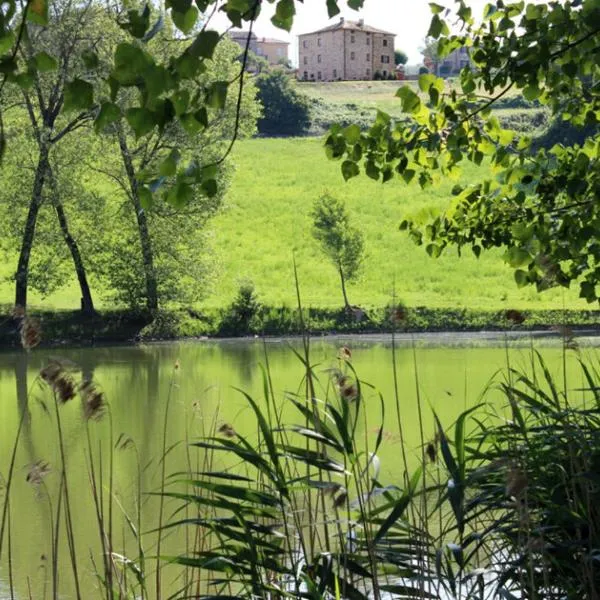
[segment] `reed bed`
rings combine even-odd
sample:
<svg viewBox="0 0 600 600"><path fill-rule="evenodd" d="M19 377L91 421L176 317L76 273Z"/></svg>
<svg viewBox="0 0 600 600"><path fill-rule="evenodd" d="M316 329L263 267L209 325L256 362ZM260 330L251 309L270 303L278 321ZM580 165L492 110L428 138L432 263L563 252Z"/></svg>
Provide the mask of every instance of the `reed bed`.
<svg viewBox="0 0 600 600"><path fill-rule="evenodd" d="M563 330L563 357L575 353L582 373L575 383L563 373L553 377L539 352L532 345L527 369L517 370L511 364L508 343L505 369L488 386L502 392L503 404L488 404L485 389L480 402L458 415L454 423L442 423L435 415L435 432L424 427L425 404L419 392L419 353L413 345L413 370L418 402L418 422L406 422L401 399L394 344L390 364L396 388L390 403L354 369L351 349L340 347L335 366L323 373L312 364L310 337L295 352L304 374L296 390L276 395L266 344L262 369L262 397L253 397L241 389L231 391L244 397L256 431L242 436L234 422L223 422L218 411L207 420L192 409L182 439L169 439L168 421L180 365L174 364L163 413L160 446L152 466L159 474L159 486L144 490L142 474L150 467L128 436L114 436L111 409L98 382L80 377L75 366L56 360L44 366L35 385L46 386L53 400L48 412L60 458L54 467L41 460L30 466L27 479L48 507L51 550L42 598L166 599L175 598L251 598L378 599L597 598L600 581L597 564L600 551L600 374L592 356L584 359L572 334ZM13 552L21 514L11 495L23 425L30 415L23 409L10 456L3 457L0 535L0 557L7 566L8 598L26 597L27 592L14 589ZM81 442L88 473L87 489L79 489L72 481L61 412L68 403L79 402L86 430ZM380 481L385 411L392 409L397 427L399 476L394 481ZM122 452L133 452L137 467L132 514L128 513L115 488L115 464ZM78 546L72 496L85 494L94 507L96 539L88 544L98 552ZM404 437L407 428L418 428L420 440L416 461L409 459ZM142 505L153 498L159 505L157 522L144 522ZM45 481L52 468L59 474L58 490L51 492ZM165 552L165 540L174 534L181 543L176 553ZM94 571L96 587L82 587L82 571ZM380 406L377 423L371 422L365 408L366 402ZM184 462L174 465L170 459L174 448L184 445ZM102 439L94 430L102 423L110 433ZM377 430L374 442L365 432ZM391 315L401 321L401 309ZM68 571L70 580L58 577Z"/></svg>

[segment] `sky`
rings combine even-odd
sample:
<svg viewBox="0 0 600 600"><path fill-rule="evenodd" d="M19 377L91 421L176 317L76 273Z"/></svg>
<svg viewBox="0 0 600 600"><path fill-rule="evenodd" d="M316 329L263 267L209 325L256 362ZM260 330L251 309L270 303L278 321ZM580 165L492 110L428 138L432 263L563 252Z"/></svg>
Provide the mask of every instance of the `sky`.
<svg viewBox="0 0 600 600"><path fill-rule="evenodd" d="M275 5L263 2L260 15L254 27L255 33L260 37L272 37L290 42L289 56L293 63L297 65L297 35L316 30L339 21L340 16L352 20L363 18L366 24L389 31L396 34L395 47L406 52L409 58L408 64L422 64L422 57L419 51L428 30L431 14L428 1L424 0L365 0L364 7L360 12L347 8L345 0L339 0L340 14L332 19L328 18L325 0L304 0L304 3L296 2L296 14L292 31L288 33L273 26L270 21ZM222 14L214 17L210 24L216 29L223 30L228 26L228 19ZM470 0L469 5L473 7L475 15L487 0ZM453 6L451 1L436 0L438 4Z"/></svg>

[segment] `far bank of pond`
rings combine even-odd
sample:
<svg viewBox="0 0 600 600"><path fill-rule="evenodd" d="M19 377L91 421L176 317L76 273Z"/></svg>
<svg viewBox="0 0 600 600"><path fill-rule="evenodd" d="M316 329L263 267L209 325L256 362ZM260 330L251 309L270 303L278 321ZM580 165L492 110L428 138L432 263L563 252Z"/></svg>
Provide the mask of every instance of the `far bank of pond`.
<svg viewBox="0 0 600 600"><path fill-rule="evenodd" d="M151 494L160 488L162 435L167 434L166 473L207 470L204 452L187 444L226 424L249 439L256 437L256 423L240 388L265 407L264 367L268 364L277 409L286 425L299 424L300 417L294 410L289 396L304 396L304 367L293 351L302 352L302 340L277 339L261 340L238 340L147 344L82 348L39 349L0 353L0 473L6 474L20 415L26 415L16 458L11 505L11 527L13 574L18 597L27 597L29 586L33 598L42 598L48 583L52 533L52 510L47 498L54 498L60 485L59 454L51 394L38 373L49 360L61 360L77 379L93 379L106 396L111 410L102 421L89 423L93 447L104 453L105 468L111 445L114 449L114 489L119 508L115 521L115 537L124 556L136 556L137 549L124 515L135 515L138 493L141 489L144 542L148 557L154 553L159 498ZM485 401L484 411L503 415L505 407L495 384L501 382L508 362L512 368L527 370L535 359L533 348L539 350L552 373L562 381L566 364L566 380L576 389L583 383L578 363L579 356L595 360L597 338L579 339L579 351L565 350L560 339L549 340L541 336L467 335L421 335L401 338L395 352L398 386L394 386L393 354L389 336L341 336L311 340L310 358L317 381L318 398L336 397L331 377L332 369L345 369L339 358L341 346L348 347L353 367L362 381L364 415L356 431L367 446L373 444L383 419L383 444L378 454L381 464L381 482L401 484L400 441L396 424L396 393L401 411L409 459L417 464L420 454L418 388L426 438L434 437L433 411L445 426L450 426L461 411ZM89 485L89 465L86 453L86 427L77 398L60 407L71 490L77 551L87 566L88 557L101 558ZM60 564L61 598L73 598L66 546L59 549L64 560ZM163 555L182 553L188 540L179 528L164 540ZM34 464L48 464L43 488L32 484L27 475ZM165 592L175 590L177 585L166 565L163 580ZM91 563L82 573L83 582L92 589L96 584ZM7 581L7 563L0 564L0 597ZM167 520L176 518L172 500L166 505Z"/></svg>
<svg viewBox="0 0 600 600"><path fill-rule="evenodd" d="M600 310L486 310L410 307L355 307L349 312L342 309L305 308L301 314L295 308L258 305L251 310L240 307L199 311L191 309L161 310L154 314L143 311L120 310L102 311L88 317L77 311L47 311L32 309L28 314L33 324L40 329L42 346L89 345L200 338L221 338L253 336L293 336L305 333L316 335L406 332L549 331L567 327L576 331L582 329L600 332ZM21 320L13 318L7 311L0 315L0 348L19 347Z"/></svg>

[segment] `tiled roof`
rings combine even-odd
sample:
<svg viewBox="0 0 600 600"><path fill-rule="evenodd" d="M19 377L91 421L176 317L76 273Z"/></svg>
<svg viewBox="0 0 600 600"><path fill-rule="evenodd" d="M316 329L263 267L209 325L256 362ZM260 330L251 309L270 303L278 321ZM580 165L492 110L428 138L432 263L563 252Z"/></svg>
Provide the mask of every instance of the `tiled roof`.
<svg viewBox="0 0 600 600"><path fill-rule="evenodd" d="M257 42L262 43L285 44L289 45L289 42L273 38L261 37L263 38L258 38Z"/></svg>
<svg viewBox="0 0 600 600"><path fill-rule="evenodd" d="M396 34L370 26L360 22L350 21L341 18L337 23L312 32L308 32L301 35L308 35L312 34L338 30L347 30L362 31L370 33L377 33L395 36Z"/></svg>

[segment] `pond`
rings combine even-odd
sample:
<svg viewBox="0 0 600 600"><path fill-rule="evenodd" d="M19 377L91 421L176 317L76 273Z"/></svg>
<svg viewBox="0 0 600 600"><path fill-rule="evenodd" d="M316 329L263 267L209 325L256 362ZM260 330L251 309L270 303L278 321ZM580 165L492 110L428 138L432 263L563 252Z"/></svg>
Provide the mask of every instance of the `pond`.
<svg viewBox="0 0 600 600"><path fill-rule="evenodd" d="M75 553L84 598L102 598L93 569L102 559L95 506L90 485L90 449L97 473L104 473L99 489L107 512L107 490L113 489L113 551L137 560L138 550L132 528L140 528L147 562L154 562L159 506L159 492L163 466L167 475L189 469L202 469L203 455L185 444L226 423L248 438L255 436L256 422L239 387L264 405L263 365L268 364L276 401L283 404L283 421L301 423L285 393L303 393L304 368L294 350L302 354L301 340L227 340L203 342L164 343L147 345L0 353L0 473L6 478L21 414L25 414L15 461L5 541L0 569L0 598L10 598L9 583L12 577L14 598L52 598L52 543L59 513L58 580L59 598L74 598L72 569L64 533L64 511L55 503L61 483L61 459L54 399L38 372L51 360L58 359L74 370L74 378L93 379L105 395L110 408L101 421L85 423L78 398L59 407ZM508 359L513 367L527 369L532 357L531 343L539 348L551 371L562 380L563 353L561 341L531 340L527 336L504 343L502 339L420 336L414 343L409 339L400 340L395 353L398 399L409 460L416 464L420 451L419 394L424 439L433 438L433 410L445 426L450 426L461 411L481 401L481 393L492 380L500 381ZM327 338L311 340L310 358L323 395L330 386L331 370L342 366L338 358L341 346L350 348L352 365L361 380L366 412L358 431L367 444L374 443L384 408L384 443L380 453L382 483L400 482L401 465L391 342L386 336ZM184 551L194 532L175 529L165 536L160 554L173 555ZM581 382L575 353L566 353L569 381ZM170 594L182 586L165 567L161 584ZM502 398L493 385L484 400L500 408ZM115 458L112 487L106 474L111 455ZM165 504L164 522L175 518L172 505ZM165 433L168 453L161 461Z"/></svg>

